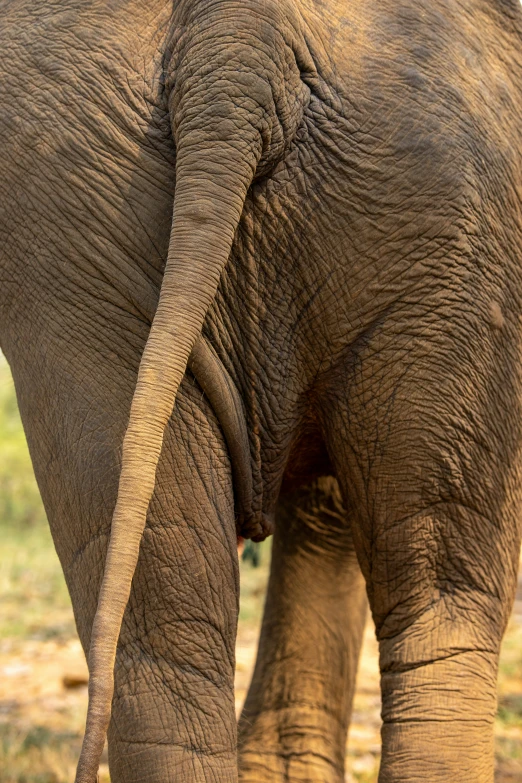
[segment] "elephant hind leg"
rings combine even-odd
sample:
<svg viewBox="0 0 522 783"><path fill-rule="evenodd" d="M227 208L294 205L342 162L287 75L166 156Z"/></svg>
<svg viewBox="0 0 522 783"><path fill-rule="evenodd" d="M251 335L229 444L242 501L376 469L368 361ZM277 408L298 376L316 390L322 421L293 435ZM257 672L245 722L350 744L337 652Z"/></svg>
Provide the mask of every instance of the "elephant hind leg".
<svg viewBox="0 0 522 783"><path fill-rule="evenodd" d="M355 555L349 525L336 480L331 477L323 477L285 496L280 502L277 513L271 574L256 667L239 726L240 780L254 783L292 781L320 783L341 783L344 779L344 755L356 672L366 614L366 599L364 583Z"/></svg>
<svg viewBox="0 0 522 783"><path fill-rule="evenodd" d="M482 337L478 327L464 350L459 340L466 331L462 315L457 309L453 318L444 317L456 334L452 339L428 323L419 323L417 341L403 323L393 322L398 337L392 342L390 323L372 339L358 357L357 370L349 363L337 372L322 409L325 433L343 493L355 510L353 532L379 640L382 700L382 761L378 783L443 783L461 781L494 783L493 726L496 708L496 679L499 648L513 599L520 546L519 522L521 461L520 383L509 353L503 355L490 333Z"/></svg>

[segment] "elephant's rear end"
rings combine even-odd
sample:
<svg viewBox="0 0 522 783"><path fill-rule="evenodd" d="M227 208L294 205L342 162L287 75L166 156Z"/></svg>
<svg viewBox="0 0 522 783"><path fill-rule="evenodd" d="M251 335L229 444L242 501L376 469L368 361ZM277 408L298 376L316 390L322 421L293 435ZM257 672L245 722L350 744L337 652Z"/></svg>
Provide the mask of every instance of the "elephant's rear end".
<svg viewBox="0 0 522 783"><path fill-rule="evenodd" d="M324 672L333 639L341 686L335 711L293 676L306 668L295 640L266 624L265 646L278 664L259 678L243 723L243 780L342 781L346 725L365 608L354 545L365 576L381 646L384 706L382 783L491 782L496 660L513 592L520 538L518 506L521 498L522 136L522 7L510 0L419 2L204 2L46 3L2 2L0 85L0 341L11 363L38 478L69 587L84 648L88 650L119 484L121 450L137 385L140 403L130 414L132 434L119 528L109 570L116 578L104 592L92 689L103 671L87 739L95 737L79 774L92 778L111 707L111 669L126 599L140 552L116 659L110 757L113 781L234 781L237 775L233 688L237 595L236 520L230 458L216 414L184 365L202 327L242 393L249 433L256 511L274 513L280 488L294 482L279 525L293 512L296 519L280 530L282 570L272 581L289 591L268 600L300 622L287 596L299 596L318 625L305 644L322 684L335 699L335 679ZM156 337L149 339L163 279L166 283ZM291 568L303 560L306 579L296 590ZM300 550L291 531L309 525ZM354 605L342 634L334 625ZM323 577L306 592L316 567ZM126 579L117 575L122 550Z"/></svg>

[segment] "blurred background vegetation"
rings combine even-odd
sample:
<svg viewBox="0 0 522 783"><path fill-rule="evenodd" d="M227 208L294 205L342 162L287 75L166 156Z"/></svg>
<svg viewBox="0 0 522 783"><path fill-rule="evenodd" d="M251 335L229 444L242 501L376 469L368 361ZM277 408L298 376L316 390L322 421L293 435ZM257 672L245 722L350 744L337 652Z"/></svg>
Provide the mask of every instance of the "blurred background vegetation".
<svg viewBox="0 0 522 783"><path fill-rule="evenodd" d="M41 527L46 520L33 472L18 411L12 378L5 358L0 353L0 518L2 526L16 529Z"/></svg>
<svg viewBox="0 0 522 783"><path fill-rule="evenodd" d="M76 633L70 602L42 507L18 413L13 384L6 360L0 355L0 783L72 783L82 735L87 696L85 661ZM522 783L522 597L521 593L504 643L499 676L499 708L496 724L497 783ZM377 664L377 648L370 623L365 638L347 760L347 782L376 783L379 757L380 705ZM246 693L253 665L270 559L270 542L261 547L259 567L254 567L251 558L241 563L241 606L237 653L236 695L238 710ZM101 768L100 783L109 783L106 755Z"/></svg>
<svg viewBox="0 0 522 783"><path fill-rule="evenodd" d="M50 610L54 620L59 615L66 624L68 634L75 633L70 611L70 603L63 577L60 571L32 467L18 411L13 381L6 361L0 352L0 530L2 543L0 561L0 639L30 638L37 639L61 634L64 629L48 625Z"/></svg>

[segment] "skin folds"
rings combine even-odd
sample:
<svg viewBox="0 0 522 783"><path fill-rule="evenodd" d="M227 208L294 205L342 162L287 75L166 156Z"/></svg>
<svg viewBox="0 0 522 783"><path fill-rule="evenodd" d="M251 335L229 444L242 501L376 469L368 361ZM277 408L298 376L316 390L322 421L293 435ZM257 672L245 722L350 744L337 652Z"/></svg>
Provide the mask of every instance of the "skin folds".
<svg viewBox="0 0 522 783"><path fill-rule="evenodd" d="M92 783L108 726L111 779L115 781L340 781L367 594L380 642L384 721L381 783L465 781L491 782L497 656L513 595L520 540L522 211L521 207L522 7L511 0L454 0L392 3L200 0L95 3L0 1L0 167L0 343L11 365L36 473L90 665L90 712L77 781ZM238 594L236 532L260 539L275 530L274 559L256 672L239 726L239 766L233 698L234 647Z"/></svg>

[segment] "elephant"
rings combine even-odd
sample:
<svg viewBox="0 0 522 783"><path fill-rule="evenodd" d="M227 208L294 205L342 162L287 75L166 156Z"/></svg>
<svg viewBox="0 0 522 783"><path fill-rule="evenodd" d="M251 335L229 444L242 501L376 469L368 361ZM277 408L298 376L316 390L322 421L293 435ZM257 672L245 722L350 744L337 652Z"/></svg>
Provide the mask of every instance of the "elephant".
<svg viewBox="0 0 522 783"><path fill-rule="evenodd" d="M518 0L301 0L0 0L0 345L11 367L34 468L90 667L89 709L76 783L93 783L107 731L112 782L341 783L355 678L368 601L379 641L383 720L380 783L492 783L497 657L514 596L521 535L522 445L522 8ZM259 541L273 534L273 557L256 667L244 708L236 728L233 687L238 598L237 535Z"/></svg>

